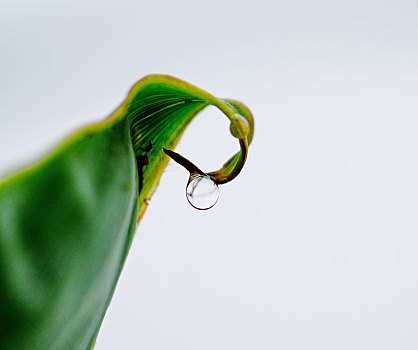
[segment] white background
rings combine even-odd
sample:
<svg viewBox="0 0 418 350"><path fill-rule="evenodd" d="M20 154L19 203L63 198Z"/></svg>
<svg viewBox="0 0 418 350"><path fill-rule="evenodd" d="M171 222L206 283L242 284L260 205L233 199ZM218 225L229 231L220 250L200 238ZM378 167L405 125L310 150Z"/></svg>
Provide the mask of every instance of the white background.
<svg viewBox="0 0 418 350"><path fill-rule="evenodd" d="M139 228L97 341L96 350L129 349L418 349L418 118L418 2L414 1L198 1L57 1L2 0L0 7L0 169L4 172L38 158L74 129L105 117L122 101L131 85L147 73L169 73L219 96L242 100L252 109L256 122L255 137L244 172L233 182L221 188L221 197L215 209L200 213L189 206L184 196L187 173L175 164L170 164ZM206 170L215 170L239 148L229 133L227 119L214 109L207 109L191 124L177 150Z"/></svg>

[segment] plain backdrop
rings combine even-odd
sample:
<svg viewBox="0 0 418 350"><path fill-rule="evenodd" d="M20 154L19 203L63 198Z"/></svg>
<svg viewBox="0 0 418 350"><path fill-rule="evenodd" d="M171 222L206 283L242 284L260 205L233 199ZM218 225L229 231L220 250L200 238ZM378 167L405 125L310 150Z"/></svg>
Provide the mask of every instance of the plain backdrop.
<svg viewBox="0 0 418 350"><path fill-rule="evenodd" d="M250 106L256 120L255 136L244 171L235 181L220 188L220 201L211 211L201 212L193 209L185 199L186 172L175 164L169 164L140 226L97 340L96 350L125 349L290 349L418 349L418 98L418 1L351 0L347 1L244 1L93 1L85 0L59 1L1 0L0 9L0 169L3 173L38 159L73 130L107 116L124 98L132 83L150 73L168 73L190 82L218 96L238 99ZM229 132L226 118L211 107L196 118L186 132L177 150L207 171L219 168L239 147Z"/></svg>

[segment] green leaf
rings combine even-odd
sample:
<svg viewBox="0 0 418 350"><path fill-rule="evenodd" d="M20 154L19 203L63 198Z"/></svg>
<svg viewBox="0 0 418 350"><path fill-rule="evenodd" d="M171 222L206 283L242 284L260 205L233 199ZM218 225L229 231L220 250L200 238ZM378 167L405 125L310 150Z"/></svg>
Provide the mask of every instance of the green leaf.
<svg viewBox="0 0 418 350"><path fill-rule="evenodd" d="M173 149L187 126L197 113L209 105L217 106L231 121L231 134L239 140L240 152L230 158L221 169L209 174L215 182L222 184L232 180L242 170L253 134L253 119L247 107L237 101L218 99L194 86L169 76L151 74L134 85L125 101L105 120L76 132L44 159L32 166L0 182L0 349L90 349L93 345L125 260L137 225L169 159L162 149Z"/></svg>

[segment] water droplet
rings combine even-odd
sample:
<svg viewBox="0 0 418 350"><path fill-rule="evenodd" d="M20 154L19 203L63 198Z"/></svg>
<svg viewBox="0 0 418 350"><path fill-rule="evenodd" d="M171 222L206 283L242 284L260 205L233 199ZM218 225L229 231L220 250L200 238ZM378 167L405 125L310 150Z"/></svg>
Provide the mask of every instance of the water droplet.
<svg viewBox="0 0 418 350"><path fill-rule="evenodd" d="M192 175L189 180L186 190L186 195L187 199L192 206L197 209L202 210L206 210L211 208L217 203L219 196L219 192L218 185L207 175Z"/></svg>

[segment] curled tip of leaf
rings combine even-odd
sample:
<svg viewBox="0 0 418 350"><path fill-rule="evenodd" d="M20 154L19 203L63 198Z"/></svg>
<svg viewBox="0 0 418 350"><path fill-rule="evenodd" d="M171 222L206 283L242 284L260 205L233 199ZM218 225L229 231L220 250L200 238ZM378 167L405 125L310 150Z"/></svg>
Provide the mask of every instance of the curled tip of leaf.
<svg viewBox="0 0 418 350"><path fill-rule="evenodd" d="M201 110L210 105L217 107L230 121L230 130L233 137L238 138L240 146L240 151L229 159L221 169L207 174L217 183L221 184L229 182L239 174L246 160L249 145L252 139L254 127L252 114L246 106L237 101L217 98L210 94L188 83L167 75L151 75L144 78L134 85L124 103L113 113L121 115L129 120L132 140L136 154L146 149L148 144L152 142L153 147L148 154L150 158L150 164L144 170L144 183L143 194L154 191L167 160L161 157L161 151L165 148L168 152L164 152L191 172L192 168L195 173L203 173L199 168L185 158L169 150L174 148L188 124Z"/></svg>

